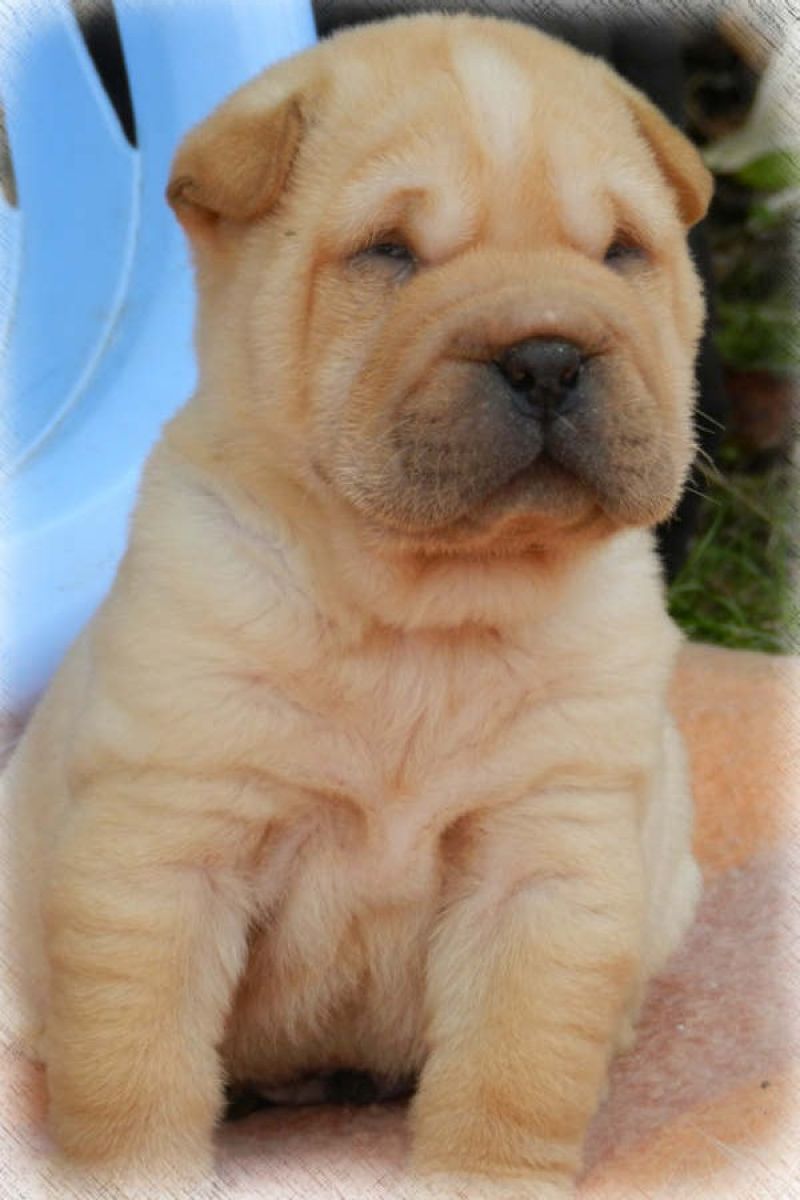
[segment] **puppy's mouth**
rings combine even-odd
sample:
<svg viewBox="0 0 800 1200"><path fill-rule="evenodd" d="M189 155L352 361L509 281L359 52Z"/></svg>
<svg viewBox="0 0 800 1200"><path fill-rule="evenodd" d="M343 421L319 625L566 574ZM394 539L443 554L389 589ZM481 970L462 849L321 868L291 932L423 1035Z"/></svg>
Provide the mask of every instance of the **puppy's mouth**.
<svg viewBox="0 0 800 1200"><path fill-rule="evenodd" d="M440 445L431 446L429 455L417 444L413 463L406 462L398 492L358 495L354 504L378 547L429 555L472 555L495 557L541 550L589 531L609 531L610 521L594 493L559 456L558 439L551 444L544 430L538 448L510 456L500 471L496 462L486 463L478 459L463 469L445 467Z"/></svg>
<svg viewBox="0 0 800 1200"><path fill-rule="evenodd" d="M509 480L488 496L483 506L466 519L474 521L488 521L511 510L535 513L551 512L554 517L559 511L566 516L573 510L596 506L597 502L578 475L559 459L558 454L545 441L541 452L527 465L513 474Z"/></svg>
<svg viewBox="0 0 800 1200"><path fill-rule="evenodd" d="M670 512L680 486L680 473L658 402L623 356L588 350L565 341L537 338L514 346L500 360L445 359L389 411L383 409L340 446L342 453L332 472L335 485L373 529L444 553L478 545L488 552L502 552L504 546L549 543L592 525L608 530L627 525L652 525Z"/></svg>
<svg viewBox="0 0 800 1200"><path fill-rule="evenodd" d="M589 487L565 464L559 460L557 449L552 449L544 438L541 450L522 466L511 471L508 478L484 494L464 511L451 518L422 520L387 513L383 521L395 534L439 550L445 548L451 550L482 548L497 550L522 543L535 545L583 528L603 516L602 507ZM442 479L427 478L414 480L414 490L418 489L431 495L431 508L441 505ZM463 481L463 490L471 493L477 481Z"/></svg>

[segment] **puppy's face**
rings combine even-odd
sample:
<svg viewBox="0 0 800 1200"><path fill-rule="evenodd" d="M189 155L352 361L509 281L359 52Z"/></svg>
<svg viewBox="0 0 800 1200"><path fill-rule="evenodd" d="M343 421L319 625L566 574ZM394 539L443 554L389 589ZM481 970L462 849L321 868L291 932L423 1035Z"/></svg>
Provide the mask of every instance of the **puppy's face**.
<svg viewBox="0 0 800 1200"><path fill-rule="evenodd" d="M234 397L231 419L247 426L250 454L346 506L356 520L402 547L426 551L503 553L627 525L651 524L667 516L677 500L691 456L692 365L703 313L699 288L686 251L685 231L707 206L710 180L694 150L653 108L600 64L523 27L490 20L430 17L396 21L341 36L255 80L190 136L177 159L169 195L195 243L201 294L201 364L208 388Z"/></svg>

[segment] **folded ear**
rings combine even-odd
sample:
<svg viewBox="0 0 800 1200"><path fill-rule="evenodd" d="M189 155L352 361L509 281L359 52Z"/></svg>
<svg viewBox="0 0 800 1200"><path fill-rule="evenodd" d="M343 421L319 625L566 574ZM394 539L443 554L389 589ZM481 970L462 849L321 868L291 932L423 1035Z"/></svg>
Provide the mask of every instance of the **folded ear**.
<svg viewBox="0 0 800 1200"><path fill-rule="evenodd" d="M622 94L641 132L651 147L659 167L675 193L679 215L687 227L694 225L706 214L713 191L713 178L692 142L654 105L638 90L615 75L615 84Z"/></svg>
<svg viewBox="0 0 800 1200"><path fill-rule="evenodd" d="M236 92L185 137L175 157L166 196L187 233L197 237L212 231L221 218L245 223L264 215L275 205L287 181L308 117L310 101L309 73L304 54L264 73Z"/></svg>

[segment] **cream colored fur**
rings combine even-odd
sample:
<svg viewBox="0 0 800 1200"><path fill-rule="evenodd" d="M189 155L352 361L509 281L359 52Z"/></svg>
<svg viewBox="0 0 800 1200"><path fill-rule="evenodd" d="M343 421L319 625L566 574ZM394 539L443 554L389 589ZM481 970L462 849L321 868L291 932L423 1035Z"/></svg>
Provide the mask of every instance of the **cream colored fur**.
<svg viewBox="0 0 800 1200"><path fill-rule="evenodd" d="M52 1132L69 1157L122 1170L208 1166L224 1078L280 1086L324 1068L368 1068L390 1077L421 1072L411 1116L419 1170L525 1178L533 1196L568 1194L614 1048L627 1045L644 986L683 935L697 896L687 775L665 696L679 637L667 616L650 534L642 528L673 505L690 456L691 363L702 311L680 219L695 219L707 198L707 179L691 148L600 66L532 32L488 20L422 18L348 34L265 75L194 134L178 159L171 195L194 241L200 290L198 394L167 430L147 467L127 553L110 597L73 648L29 726L6 781L17 810L19 935L26 991L47 1070ZM557 493L538 511L500 505L429 536L365 508L368 491L347 492L372 450L370 431L408 371L451 370L438 344L449 324L510 343L533 332L606 329L619 382L608 403L640 401L663 426L668 467L651 517L629 522L602 512L585 492ZM406 312L396 284L344 264L366 236L409 222L433 264ZM649 279L621 278L599 262L621 210L629 228L638 198L655 242ZM515 113L529 78L531 123L512 118L494 138L490 126L505 114L499 62L506 55ZM571 135L595 213L582 223L576 181L559 183ZM415 177L429 196L410 213L400 211ZM392 464L379 459L369 469L388 495Z"/></svg>

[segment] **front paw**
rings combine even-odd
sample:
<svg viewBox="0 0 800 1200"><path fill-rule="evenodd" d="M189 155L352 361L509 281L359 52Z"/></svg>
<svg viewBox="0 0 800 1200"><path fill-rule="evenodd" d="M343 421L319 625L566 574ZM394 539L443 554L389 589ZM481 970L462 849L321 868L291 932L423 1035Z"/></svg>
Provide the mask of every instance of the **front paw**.
<svg viewBox="0 0 800 1200"><path fill-rule="evenodd" d="M202 1177L210 1172L213 1161L213 1132L221 1101L221 1083L215 1055L196 1045L191 1056L175 1037L142 1043L104 1013L87 1032L88 1022L57 1023L51 1020L48 1029L47 1091L49 1131L64 1158L88 1169L170 1176L177 1173Z"/></svg>
<svg viewBox="0 0 800 1200"><path fill-rule="evenodd" d="M478 1195L505 1200L564 1200L574 1195L574 1182L580 1163L580 1151L578 1145L541 1137L520 1118L520 1113L502 1114L476 1108L466 1112L454 1104L433 1107L419 1102L413 1113L412 1167L418 1175L435 1177L437 1184L446 1184L448 1194L463 1196Z"/></svg>
<svg viewBox="0 0 800 1200"><path fill-rule="evenodd" d="M202 1105L202 1112L194 1112L190 1103L178 1093L166 1091L158 1097L135 1096L127 1089L97 1088L96 1095L85 1089L68 1088L56 1074L55 1086L51 1086L48 1126L64 1164L120 1187L126 1182L129 1191L136 1182L162 1184L167 1180L198 1184L211 1176L213 1169L212 1126L208 1119L207 1105Z"/></svg>

